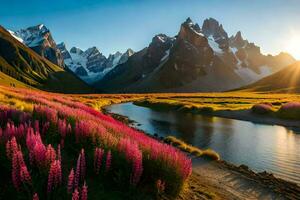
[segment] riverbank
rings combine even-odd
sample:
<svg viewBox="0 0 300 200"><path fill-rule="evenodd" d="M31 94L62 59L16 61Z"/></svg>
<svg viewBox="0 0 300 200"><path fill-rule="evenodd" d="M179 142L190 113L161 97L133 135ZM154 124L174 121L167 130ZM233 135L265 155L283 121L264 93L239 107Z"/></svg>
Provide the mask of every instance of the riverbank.
<svg viewBox="0 0 300 200"><path fill-rule="evenodd" d="M259 124L276 125L278 125L288 127L300 128L300 120L287 120L274 117L265 115L261 115L253 113L251 110L237 110L235 111L217 111L210 114L210 115L214 116L219 117L234 119L246 121L248 121Z"/></svg>
<svg viewBox="0 0 300 200"><path fill-rule="evenodd" d="M178 198L183 200L192 199L300 199L300 190L298 185L275 177L271 174L265 172L261 173L256 173L250 170L245 166L236 166L220 160L220 162L208 160L201 158L197 158L193 157L193 173L187 184L186 188ZM114 114L112 114L113 117L130 125L134 122L126 117ZM163 139L162 137L157 139Z"/></svg>
<svg viewBox="0 0 300 200"><path fill-rule="evenodd" d="M214 110L208 107L196 108L198 107L189 107L176 105L172 104L162 103L156 102L158 103L154 103L147 101L138 101L133 103L137 105L150 108L160 110L175 110L179 112L181 112L197 114L227 118L253 122L254 123L272 125L279 125L283 126L288 127L300 128L300 120L289 120L283 119L269 115L254 114L251 110L252 109L232 110L218 110L214 111Z"/></svg>

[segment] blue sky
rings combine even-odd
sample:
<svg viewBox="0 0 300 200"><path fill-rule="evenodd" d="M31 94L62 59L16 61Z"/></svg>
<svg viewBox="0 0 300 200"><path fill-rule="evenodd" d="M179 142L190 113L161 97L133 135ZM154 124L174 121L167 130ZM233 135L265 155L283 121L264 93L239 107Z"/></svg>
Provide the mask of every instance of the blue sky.
<svg viewBox="0 0 300 200"><path fill-rule="evenodd" d="M75 46L85 49L92 46L97 46L106 55L117 50L124 51L129 47L135 50L139 50L148 45L154 35L160 33L164 33L172 36L176 35L182 22L188 17L201 24L205 18L211 17L215 18L222 23L229 35L234 34L240 29L244 37L253 42L259 45L264 53L276 53L289 50L293 54L300 58L300 1L296 0L177 0L102 0L53 0L49 1L37 0L0 0L1 5L0 10L0 24L9 29L15 30L29 26L41 23L45 24L51 31L55 40L59 42L63 41L67 44L68 48ZM299 42L299 55L292 44L293 44Z"/></svg>

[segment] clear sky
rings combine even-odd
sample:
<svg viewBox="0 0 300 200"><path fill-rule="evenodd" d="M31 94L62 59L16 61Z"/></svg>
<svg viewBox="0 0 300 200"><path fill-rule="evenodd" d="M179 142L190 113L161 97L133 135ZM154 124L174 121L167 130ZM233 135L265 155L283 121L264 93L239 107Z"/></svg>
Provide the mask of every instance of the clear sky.
<svg viewBox="0 0 300 200"><path fill-rule="evenodd" d="M235 34L240 29L244 37L260 46L263 52L275 54L281 51L288 51L300 59L300 0L114 0L53 0L49 1L39 0L0 0L0 24L9 29L15 30L42 23L46 25L51 31L57 43L64 41L68 48L75 46L85 49L92 46L97 46L105 55L117 51L124 51L129 47L137 51L148 45L154 35L160 33L164 33L171 36L176 35L182 22L188 17L190 17L201 25L204 19L210 17L215 18L222 23L229 35Z"/></svg>

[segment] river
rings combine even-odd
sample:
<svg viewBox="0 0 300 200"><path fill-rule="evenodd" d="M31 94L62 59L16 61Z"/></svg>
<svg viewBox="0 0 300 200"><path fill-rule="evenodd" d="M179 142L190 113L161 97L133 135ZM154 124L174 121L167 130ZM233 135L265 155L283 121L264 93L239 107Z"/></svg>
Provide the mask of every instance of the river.
<svg viewBox="0 0 300 200"><path fill-rule="evenodd" d="M261 171L267 171L272 173L276 176L296 183L300 185L300 130L297 130L281 126L257 124L250 122L232 119L200 115L198 114L184 113L176 111L160 111L145 107L138 106L131 103L125 103L121 104L117 104L106 107L107 111L125 116L136 122L133 126L151 134L157 134L162 137L172 135L188 143L203 149L210 148L218 152L223 160L239 165L243 164L258 172Z"/></svg>

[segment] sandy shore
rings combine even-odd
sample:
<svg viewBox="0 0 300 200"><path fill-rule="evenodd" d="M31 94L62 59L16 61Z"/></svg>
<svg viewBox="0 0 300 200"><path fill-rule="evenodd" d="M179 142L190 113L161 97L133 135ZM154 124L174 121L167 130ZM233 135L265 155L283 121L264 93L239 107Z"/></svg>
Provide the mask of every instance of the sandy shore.
<svg viewBox="0 0 300 200"><path fill-rule="evenodd" d="M238 166L222 161L212 161L205 159L191 157L193 162L193 172L191 177L189 180L185 189L177 199L179 200L202 199L218 199L222 200L249 199L287 199L300 200L300 186L294 183L289 182L275 177L271 174L266 172L258 173L254 172L244 165ZM222 111L213 116L216 116L250 121L258 117L247 111ZM292 122L283 120L273 121L274 119L255 120L255 123L273 124L298 127L300 126ZM117 114L107 113L104 108L105 113L110 115L116 119L124 122L129 125L135 122L125 117ZM170 200L167 198L162 198L163 199Z"/></svg>

